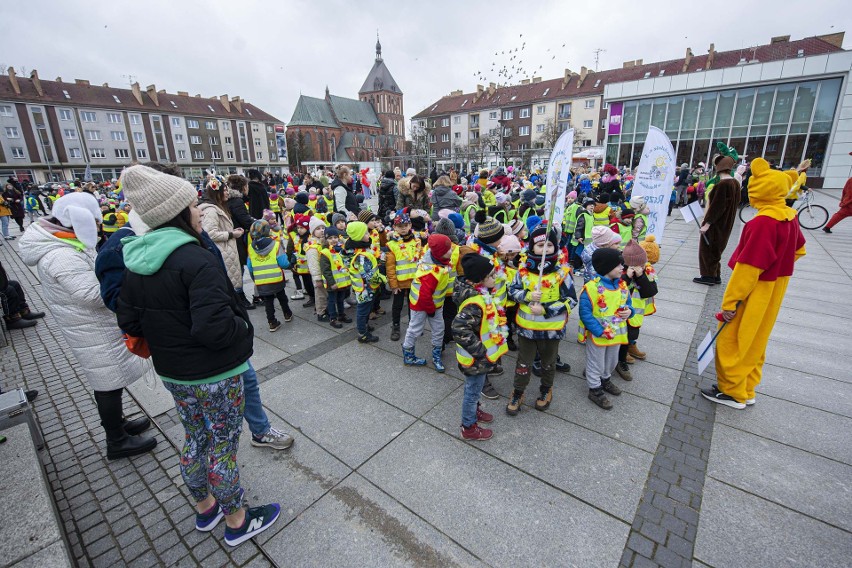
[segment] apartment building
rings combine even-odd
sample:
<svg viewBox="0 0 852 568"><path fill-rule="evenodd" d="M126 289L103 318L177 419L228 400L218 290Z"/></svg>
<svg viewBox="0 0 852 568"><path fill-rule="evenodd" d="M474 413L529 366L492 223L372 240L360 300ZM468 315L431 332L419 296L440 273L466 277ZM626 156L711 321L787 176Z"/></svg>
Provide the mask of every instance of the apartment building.
<svg viewBox="0 0 852 568"><path fill-rule="evenodd" d="M11 176L36 183L82 178L88 166L94 180L116 179L125 166L151 160L173 162L181 167L188 178L200 177L203 169L215 168L222 173L237 173L249 168L279 170L287 166L283 122L238 97L222 96L207 98L181 91L171 94L150 85L143 91L136 82L129 89L92 85L88 80L62 81L42 81L35 69L28 78L18 77L14 69L9 68L6 76L0 76L0 180Z"/></svg>

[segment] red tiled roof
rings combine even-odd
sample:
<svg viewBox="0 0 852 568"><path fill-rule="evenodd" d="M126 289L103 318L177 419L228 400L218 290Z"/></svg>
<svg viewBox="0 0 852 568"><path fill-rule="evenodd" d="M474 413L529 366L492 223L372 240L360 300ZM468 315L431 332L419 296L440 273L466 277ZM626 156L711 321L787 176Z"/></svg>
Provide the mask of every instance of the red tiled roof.
<svg viewBox="0 0 852 568"><path fill-rule="evenodd" d="M499 87L491 97L487 97L487 91L474 103L475 93L445 96L411 118L415 119L500 107L509 107L527 103L602 94L606 84L643 79L648 72L650 77L658 77L661 71L667 76L704 70L709 54L693 56L687 69L683 71L685 58L589 73L581 86L578 75L572 76L566 87L562 88L562 78L547 80L532 84ZM742 58L764 62L796 58L800 49L807 56L843 51L843 49L818 37L810 37L799 40L782 42L716 53L710 69L720 69L736 66Z"/></svg>
<svg viewBox="0 0 852 568"><path fill-rule="evenodd" d="M225 109L218 97L209 98L163 93L157 94L159 106L155 105L145 90L141 91L143 105L139 104L131 89L87 85L74 82L40 81L44 96L39 95L31 78L17 76L17 81L21 91L20 95L15 92L8 76L0 77L0 99L33 103L47 103L59 105L83 106L130 111L141 111L157 113L188 115L225 119L251 120L284 123L277 118L242 100L242 111L237 110L234 104L230 103L230 112ZM63 91L67 91L70 98L65 97ZM117 97L121 102L117 103L113 97ZM208 104L214 109L211 113ZM172 100L176 106L171 105Z"/></svg>

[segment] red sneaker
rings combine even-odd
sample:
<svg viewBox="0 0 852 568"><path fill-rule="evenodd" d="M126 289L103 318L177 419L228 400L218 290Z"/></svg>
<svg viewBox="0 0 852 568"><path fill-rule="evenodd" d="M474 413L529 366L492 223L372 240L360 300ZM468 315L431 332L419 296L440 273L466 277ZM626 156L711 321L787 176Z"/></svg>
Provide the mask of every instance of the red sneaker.
<svg viewBox="0 0 852 568"><path fill-rule="evenodd" d="M480 428L478 424L476 423L468 427L461 426L461 434L464 440L468 440L481 441L490 439L493 434L493 430Z"/></svg>
<svg viewBox="0 0 852 568"><path fill-rule="evenodd" d="M480 405L478 405L476 414L477 422L486 423L491 423L495 417L493 415L486 412L482 410Z"/></svg>

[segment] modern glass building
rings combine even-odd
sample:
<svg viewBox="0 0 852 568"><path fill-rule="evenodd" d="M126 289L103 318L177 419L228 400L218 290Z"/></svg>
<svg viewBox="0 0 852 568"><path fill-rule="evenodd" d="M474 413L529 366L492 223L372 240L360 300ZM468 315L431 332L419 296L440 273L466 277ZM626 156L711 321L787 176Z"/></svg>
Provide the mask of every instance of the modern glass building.
<svg viewBox="0 0 852 568"><path fill-rule="evenodd" d="M715 141L723 141L749 159L761 156L784 169L794 167L807 157L813 161L809 176L815 187L842 187L852 168L852 143L852 86L849 81L852 52L846 52L763 63L749 62L732 68L698 72L668 78L664 83L661 77L608 85L603 96L609 107L609 134L606 141L607 161L631 167L638 165L649 126L655 126L666 132L676 152L677 163L709 164L715 152Z"/></svg>

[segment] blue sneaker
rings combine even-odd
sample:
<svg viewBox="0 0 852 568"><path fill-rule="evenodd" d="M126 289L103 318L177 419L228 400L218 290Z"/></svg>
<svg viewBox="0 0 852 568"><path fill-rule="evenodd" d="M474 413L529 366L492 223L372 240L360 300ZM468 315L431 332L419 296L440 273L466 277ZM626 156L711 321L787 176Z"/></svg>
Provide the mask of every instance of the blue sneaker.
<svg viewBox="0 0 852 568"><path fill-rule="evenodd" d="M267 505L251 508L246 511L245 520L241 528L236 529L226 526L225 531L225 542L231 546L235 546L254 537L269 528L278 518L280 514L280 505L276 503L272 503Z"/></svg>
<svg viewBox="0 0 852 568"><path fill-rule="evenodd" d="M213 530L224 517L224 513L218 503L215 503L209 510L204 513L196 513L196 529L203 532L209 532Z"/></svg>

